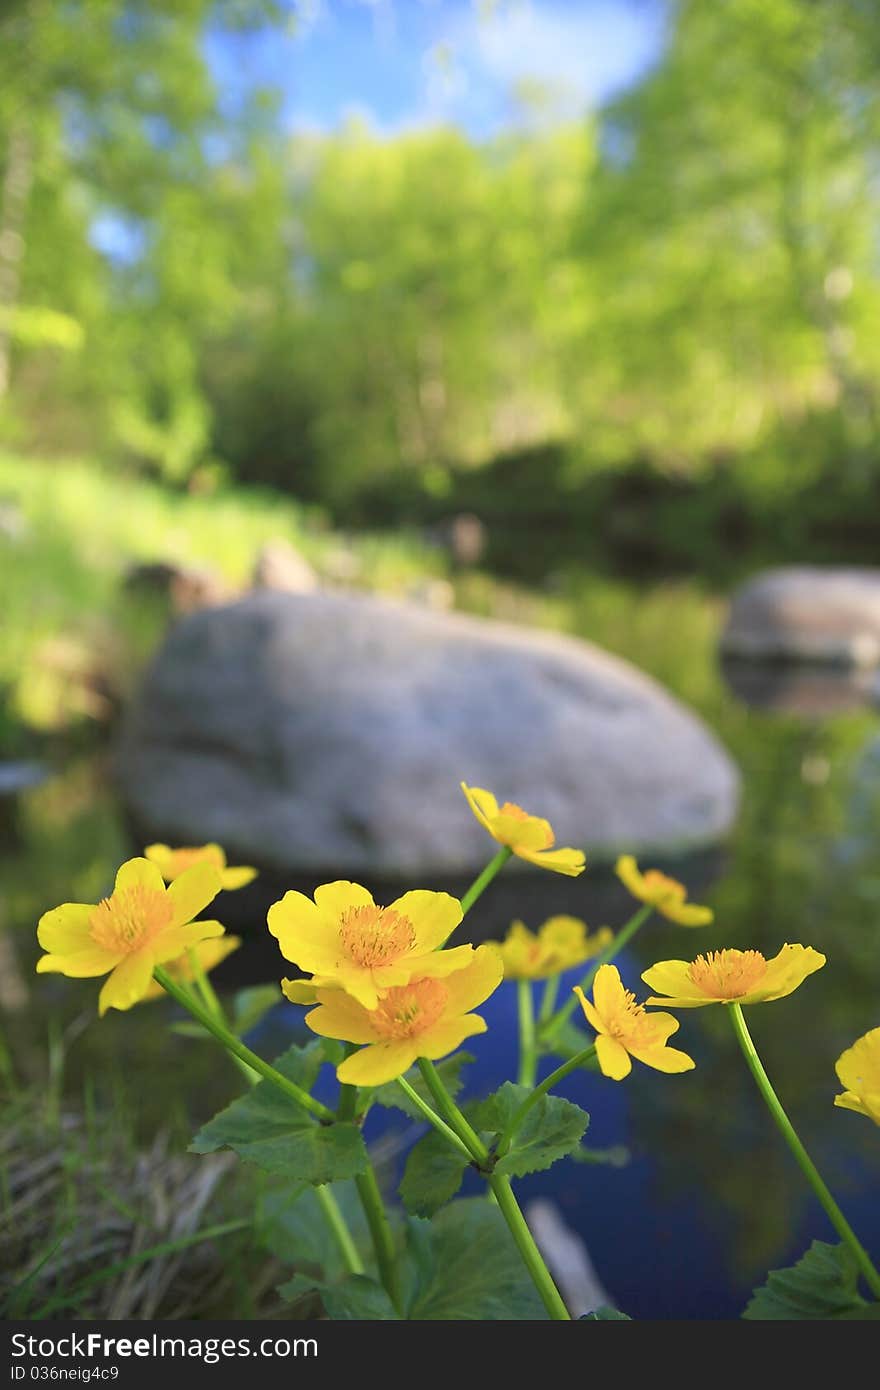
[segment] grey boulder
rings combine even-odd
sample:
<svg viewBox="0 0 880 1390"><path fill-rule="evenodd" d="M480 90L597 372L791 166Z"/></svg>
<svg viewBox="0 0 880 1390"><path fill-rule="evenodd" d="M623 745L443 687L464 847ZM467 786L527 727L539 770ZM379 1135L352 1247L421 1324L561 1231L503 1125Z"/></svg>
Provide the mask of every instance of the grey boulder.
<svg viewBox="0 0 880 1390"><path fill-rule="evenodd" d="M118 783L133 824L140 835L187 845L216 839L238 860L268 868L411 878L420 874L469 873L485 865L493 846L468 809L457 784L465 779L552 821L558 842L609 856L618 851L677 850L715 843L730 828L738 803L738 775L728 755L702 723L657 684L628 664L583 641L363 595L324 592L303 596L264 591L184 619L170 632L127 715L117 758Z"/></svg>

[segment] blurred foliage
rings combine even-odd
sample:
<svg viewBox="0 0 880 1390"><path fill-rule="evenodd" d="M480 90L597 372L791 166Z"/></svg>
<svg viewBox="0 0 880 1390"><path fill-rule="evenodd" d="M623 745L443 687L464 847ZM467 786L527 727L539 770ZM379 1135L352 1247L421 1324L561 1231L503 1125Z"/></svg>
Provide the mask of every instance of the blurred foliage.
<svg viewBox="0 0 880 1390"><path fill-rule="evenodd" d="M870 554L879 537L867 503L877 474L880 279L877 266L880 10L859 0L677 0L667 6L667 44L652 70L589 120L562 126L521 100L504 133L478 141L451 127L380 136L355 119L329 135L288 132L279 93L251 85L243 97L218 90L204 51L205 32L233 47L242 28L265 34L296 20L288 5L161 0L19 0L0 16L0 370L6 356L10 375L0 426L11 443L61 454L76 450L133 462L178 486L220 458L234 476L325 502L350 522L368 512L424 518L440 507L471 504L503 531L511 504L526 514L537 496L547 549L650 569L735 565L738 554Z"/></svg>

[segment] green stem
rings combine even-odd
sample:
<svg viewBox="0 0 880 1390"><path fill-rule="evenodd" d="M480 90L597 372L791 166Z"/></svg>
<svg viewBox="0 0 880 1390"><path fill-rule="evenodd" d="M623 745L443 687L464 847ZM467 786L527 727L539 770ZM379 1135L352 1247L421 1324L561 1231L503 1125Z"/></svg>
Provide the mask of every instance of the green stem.
<svg viewBox="0 0 880 1390"><path fill-rule="evenodd" d="M532 1107L556 1085L568 1076L571 1072L584 1065L596 1055L596 1049L594 1045L579 1053L574 1057L562 1064L540 1083L514 1114L501 1136L495 1149L496 1157L501 1157L507 1153L515 1136Z"/></svg>
<svg viewBox="0 0 880 1390"><path fill-rule="evenodd" d="M354 1179L369 1228L381 1280L391 1301L399 1315L403 1316L403 1303L393 1239L384 1204L373 1168L369 1163L366 1170Z"/></svg>
<svg viewBox="0 0 880 1390"><path fill-rule="evenodd" d="M517 983L520 1055L518 1082L522 1086L534 1087L538 1058L536 1043L532 985L529 979L519 979Z"/></svg>
<svg viewBox="0 0 880 1390"><path fill-rule="evenodd" d="M782 1106L760 1060L744 1019L741 1004L734 1002L727 1006L736 1035L749 1068L769 1111L806 1179L838 1234L851 1251L857 1264L874 1295L880 1300L880 1275L838 1206L808 1154Z"/></svg>
<svg viewBox="0 0 880 1390"><path fill-rule="evenodd" d="M161 966L155 966L153 978L232 1054L275 1085L299 1105L324 1123L330 1123L336 1118L334 1113L248 1048L171 978Z"/></svg>
<svg viewBox="0 0 880 1390"><path fill-rule="evenodd" d="M190 947L187 952L189 962L198 991L206 1008L217 1018L222 1022L226 1021L225 1013L203 967L199 959L195 947Z"/></svg>
<svg viewBox="0 0 880 1390"><path fill-rule="evenodd" d="M396 1079L399 1085L413 1104L427 1121L454 1147L463 1155L468 1162L472 1162L472 1155L466 1146L451 1127L445 1123L418 1094L402 1075Z"/></svg>
<svg viewBox="0 0 880 1390"><path fill-rule="evenodd" d="M469 1123L450 1096L431 1061L420 1057L418 1064L427 1085L443 1117L462 1142L480 1168L484 1168L489 1156L489 1151L486 1145Z"/></svg>
<svg viewBox="0 0 880 1390"><path fill-rule="evenodd" d="M560 981L560 976L556 975L546 980L539 1013L539 1024L543 1025L552 1015L555 1007Z"/></svg>
<svg viewBox="0 0 880 1390"><path fill-rule="evenodd" d="M547 1267L516 1200L508 1176L495 1173L489 1178L489 1184L521 1256L538 1291L550 1318L554 1320L570 1320L570 1315Z"/></svg>
<svg viewBox="0 0 880 1390"><path fill-rule="evenodd" d="M654 907L650 904L644 904L615 936L611 942L595 960L580 982L580 988L587 992L591 985L599 968L603 965L611 962L634 936L651 914ZM572 995L571 999L559 1010L542 1031L542 1041L550 1042L578 1005L577 997Z"/></svg>
<svg viewBox="0 0 880 1390"><path fill-rule="evenodd" d="M461 900L462 915L465 915L512 856L513 850L507 846L503 846L474 881L465 893Z"/></svg>
<svg viewBox="0 0 880 1390"><path fill-rule="evenodd" d="M314 1188L317 1201L338 1245L346 1267L350 1273L359 1275L364 1273L364 1267L345 1219L333 1193L328 1185L319 1185Z"/></svg>

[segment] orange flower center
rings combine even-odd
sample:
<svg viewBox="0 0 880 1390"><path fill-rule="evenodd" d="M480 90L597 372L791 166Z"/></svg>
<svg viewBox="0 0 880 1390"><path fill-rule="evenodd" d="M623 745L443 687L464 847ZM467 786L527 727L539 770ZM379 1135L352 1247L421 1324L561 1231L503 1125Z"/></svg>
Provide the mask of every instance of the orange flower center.
<svg viewBox="0 0 880 1390"><path fill-rule="evenodd" d="M409 953L415 945L415 931L409 919L393 910L372 904L350 909L343 914L340 926L341 941L350 958L360 966L371 967L393 963Z"/></svg>
<svg viewBox="0 0 880 1390"><path fill-rule="evenodd" d="M749 992L765 975L768 963L762 954L754 950L725 949L699 956L689 967L687 973L690 980L708 996L714 999L736 999Z"/></svg>
<svg viewBox="0 0 880 1390"><path fill-rule="evenodd" d="M420 1035L432 1026L443 1014L449 995L446 986L439 980L430 978L414 981L407 985L391 988L371 1016L371 1020L379 1035L389 1040L407 1039Z"/></svg>
<svg viewBox="0 0 880 1390"><path fill-rule="evenodd" d="M184 847L172 852L165 869L167 877L175 878L195 864L204 862L214 865L221 871L226 867L224 853L219 849L212 847Z"/></svg>
<svg viewBox="0 0 880 1390"><path fill-rule="evenodd" d="M109 951L121 951L127 954L142 948L172 921L173 905L165 892L139 884L113 892L111 897L103 899L90 914L90 935L95 942Z"/></svg>
<svg viewBox="0 0 880 1390"><path fill-rule="evenodd" d="M644 878L645 883L652 895L663 898L683 901L686 896L686 889L683 884L655 869L645 871Z"/></svg>

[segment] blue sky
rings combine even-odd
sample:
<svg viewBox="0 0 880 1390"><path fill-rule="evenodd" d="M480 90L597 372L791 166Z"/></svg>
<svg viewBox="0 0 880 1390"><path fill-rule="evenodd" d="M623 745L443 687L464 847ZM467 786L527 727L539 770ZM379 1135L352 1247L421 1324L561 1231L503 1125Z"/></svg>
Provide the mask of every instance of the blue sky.
<svg viewBox="0 0 880 1390"><path fill-rule="evenodd" d="M333 130L350 115L365 116L376 129L390 135L415 126L454 122L476 137L488 136L509 123L517 111L511 94L520 83L536 84L548 92L552 115L570 117L592 108L639 77L659 55L663 30L663 0L298 0L289 33L211 40L208 57L232 110L242 90L265 83L283 91L283 116L290 129Z"/></svg>

